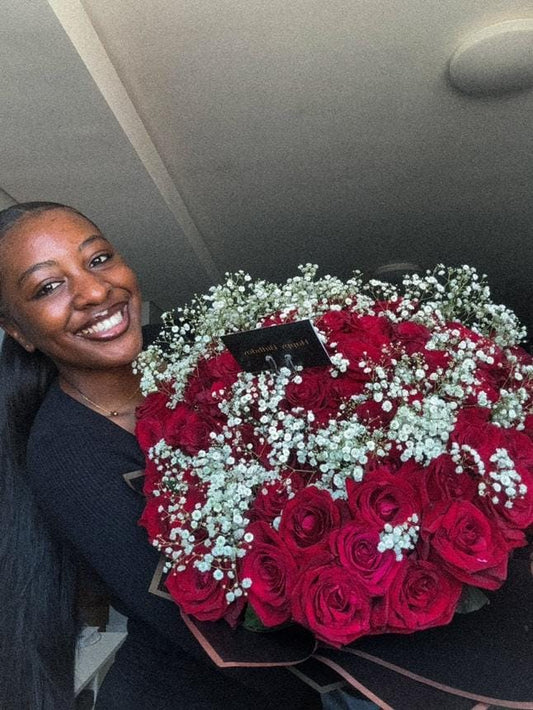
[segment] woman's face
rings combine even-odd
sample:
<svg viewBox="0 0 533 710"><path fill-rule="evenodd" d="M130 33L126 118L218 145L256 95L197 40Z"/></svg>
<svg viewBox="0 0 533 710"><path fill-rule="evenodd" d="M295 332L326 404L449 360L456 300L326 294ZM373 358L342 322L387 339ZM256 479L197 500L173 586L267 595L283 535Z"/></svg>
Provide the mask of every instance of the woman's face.
<svg viewBox="0 0 533 710"><path fill-rule="evenodd" d="M120 367L131 362L141 349L141 297L135 274L97 229L86 219L72 212L58 208L25 217L0 240L0 280L2 312L2 324L7 332L29 351L37 349L48 355L62 372Z"/></svg>

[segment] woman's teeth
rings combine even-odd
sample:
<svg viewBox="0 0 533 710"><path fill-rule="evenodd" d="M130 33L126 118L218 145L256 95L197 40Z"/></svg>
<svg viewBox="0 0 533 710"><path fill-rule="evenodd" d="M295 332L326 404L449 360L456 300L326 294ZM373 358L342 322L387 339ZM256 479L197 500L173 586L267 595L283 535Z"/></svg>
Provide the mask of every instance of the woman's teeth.
<svg viewBox="0 0 533 710"><path fill-rule="evenodd" d="M123 321L123 315L122 311L118 311L113 315L95 324L95 325L80 331L80 335L90 335L104 332L111 329L116 326Z"/></svg>

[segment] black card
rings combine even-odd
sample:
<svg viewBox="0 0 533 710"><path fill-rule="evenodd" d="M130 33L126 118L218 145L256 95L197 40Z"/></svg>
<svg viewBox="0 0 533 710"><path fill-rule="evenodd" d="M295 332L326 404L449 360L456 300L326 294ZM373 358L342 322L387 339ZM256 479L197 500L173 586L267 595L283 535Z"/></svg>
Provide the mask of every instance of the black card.
<svg viewBox="0 0 533 710"><path fill-rule="evenodd" d="M331 361L310 320L303 320L297 322L273 326L222 336L222 340L244 371L257 372L267 370L273 370L285 366L291 367L298 366L309 367L330 365Z"/></svg>

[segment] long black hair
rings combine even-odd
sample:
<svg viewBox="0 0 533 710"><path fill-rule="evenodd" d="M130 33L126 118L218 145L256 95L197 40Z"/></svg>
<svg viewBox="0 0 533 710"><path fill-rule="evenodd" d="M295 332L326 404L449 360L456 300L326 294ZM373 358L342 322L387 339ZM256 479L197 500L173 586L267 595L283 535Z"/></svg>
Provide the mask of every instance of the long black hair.
<svg viewBox="0 0 533 710"><path fill-rule="evenodd" d="M74 649L77 626L75 611L76 570L73 556L68 546L55 540L40 513L25 476L27 443L32 423L49 386L57 373L54 364L40 352L29 353L6 333L0 355L0 707L4 710L71 710L74 706ZM53 209L64 209L81 214L72 208L52 202L30 202L16 205L0 212L0 243L5 234L26 218ZM2 303L0 281L0 312L7 316L8 304Z"/></svg>

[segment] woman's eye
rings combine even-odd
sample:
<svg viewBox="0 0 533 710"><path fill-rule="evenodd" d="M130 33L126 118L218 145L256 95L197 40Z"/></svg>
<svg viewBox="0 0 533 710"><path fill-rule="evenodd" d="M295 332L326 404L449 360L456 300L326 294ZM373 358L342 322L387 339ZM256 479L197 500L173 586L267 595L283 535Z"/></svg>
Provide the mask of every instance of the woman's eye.
<svg viewBox="0 0 533 710"><path fill-rule="evenodd" d="M59 280L54 282L49 282L41 286L35 294L34 298L40 298L51 294L61 283Z"/></svg>
<svg viewBox="0 0 533 710"><path fill-rule="evenodd" d="M107 252L105 253L99 254L92 259L90 263L91 266L98 266L104 263L110 259L112 258L112 254Z"/></svg>

